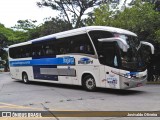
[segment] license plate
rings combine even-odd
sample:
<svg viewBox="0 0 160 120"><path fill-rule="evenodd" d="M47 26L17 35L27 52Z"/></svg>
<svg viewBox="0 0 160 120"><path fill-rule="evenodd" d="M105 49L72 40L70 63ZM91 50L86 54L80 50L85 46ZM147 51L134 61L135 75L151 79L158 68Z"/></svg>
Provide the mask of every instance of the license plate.
<svg viewBox="0 0 160 120"><path fill-rule="evenodd" d="M135 86L139 87L144 85L141 83L136 83L138 84Z"/></svg>

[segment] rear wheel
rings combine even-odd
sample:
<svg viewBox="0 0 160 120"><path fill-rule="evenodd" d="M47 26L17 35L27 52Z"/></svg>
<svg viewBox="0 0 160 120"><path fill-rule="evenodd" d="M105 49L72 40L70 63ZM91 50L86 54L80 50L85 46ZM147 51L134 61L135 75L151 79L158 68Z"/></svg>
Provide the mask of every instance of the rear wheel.
<svg viewBox="0 0 160 120"><path fill-rule="evenodd" d="M84 77L83 82L83 87L88 91L95 91L96 89L96 85L94 77L91 75L86 75L88 76Z"/></svg>
<svg viewBox="0 0 160 120"><path fill-rule="evenodd" d="M28 84L29 82L28 77L29 76L25 73L22 74L22 79L25 84Z"/></svg>

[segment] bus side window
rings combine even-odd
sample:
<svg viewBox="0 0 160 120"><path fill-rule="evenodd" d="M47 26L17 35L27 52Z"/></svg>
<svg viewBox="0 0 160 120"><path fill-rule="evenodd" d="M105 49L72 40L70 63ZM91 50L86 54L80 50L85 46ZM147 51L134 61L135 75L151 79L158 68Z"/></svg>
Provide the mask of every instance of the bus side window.
<svg viewBox="0 0 160 120"><path fill-rule="evenodd" d="M53 51L55 55L58 54L65 54L69 53L70 49L69 47L70 41L70 39L67 39L70 37L66 38L61 38L55 41L56 42L53 48Z"/></svg>
<svg viewBox="0 0 160 120"><path fill-rule="evenodd" d="M52 55L53 54L53 50L49 47L51 46L46 46L46 55Z"/></svg>
<svg viewBox="0 0 160 120"><path fill-rule="evenodd" d="M32 56L37 56L36 52L34 50L32 53Z"/></svg>
<svg viewBox="0 0 160 120"><path fill-rule="evenodd" d="M90 54L94 54L94 50L90 40L87 34L80 34L82 35L78 35L70 37L70 42L69 46L70 50L70 53L79 53Z"/></svg>
<svg viewBox="0 0 160 120"><path fill-rule="evenodd" d="M81 45L80 48L80 52L84 52L84 45Z"/></svg>
<svg viewBox="0 0 160 120"><path fill-rule="evenodd" d="M27 52L25 56L28 57L31 55Z"/></svg>

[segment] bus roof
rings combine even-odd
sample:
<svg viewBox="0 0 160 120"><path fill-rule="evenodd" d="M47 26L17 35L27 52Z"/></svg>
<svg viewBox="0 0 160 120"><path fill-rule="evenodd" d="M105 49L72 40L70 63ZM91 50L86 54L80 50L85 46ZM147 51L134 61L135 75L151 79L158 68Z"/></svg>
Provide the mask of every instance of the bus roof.
<svg viewBox="0 0 160 120"><path fill-rule="evenodd" d="M14 47L23 45L30 44L33 42L36 42L41 41L46 39L59 38L67 37L80 34L86 33L87 30L87 32L95 30L100 30L105 31L118 33L123 34L135 36L137 36L136 34L130 31L119 28L112 27L106 26L86 26L88 27L84 27L70 30L66 31L53 34L38 38L25 42L17 44L15 44L8 47Z"/></svg>

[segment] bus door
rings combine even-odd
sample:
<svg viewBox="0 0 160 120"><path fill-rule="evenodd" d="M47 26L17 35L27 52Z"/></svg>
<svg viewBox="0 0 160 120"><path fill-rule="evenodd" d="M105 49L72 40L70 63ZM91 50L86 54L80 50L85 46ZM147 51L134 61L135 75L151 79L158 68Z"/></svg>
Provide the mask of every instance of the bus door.
<svg viewBox="0 0 160 120"><path fill-rule="evenodd" d="M115 73L119 73L119 68L118 70L119 64L119 55L118 51L117 42L100 42L99 45L100 43L99 49L100 47L99 51L100 50L98 54L99 54L99 59L100 63L104 66L100 70L101 75L105 78L103 80L102 78L102 82L101 86L105 85L105 87L110 88L119 88L119 75Z"/></svg>

